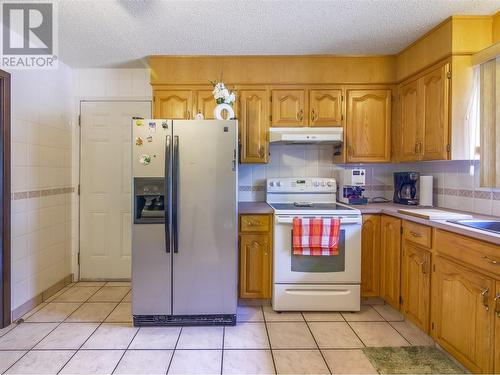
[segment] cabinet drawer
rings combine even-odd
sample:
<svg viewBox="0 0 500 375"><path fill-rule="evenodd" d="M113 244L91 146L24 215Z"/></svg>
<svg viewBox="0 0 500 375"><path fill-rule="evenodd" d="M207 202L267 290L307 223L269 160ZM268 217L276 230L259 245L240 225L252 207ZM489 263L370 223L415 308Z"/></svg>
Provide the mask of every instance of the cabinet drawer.
<svg viewBox="0 0 500 375"><path fill-rule="evenodd" d="M240 232L268 232L270 225L270 219L268 215L240 215Z"/></svg>
<svg viewBox="0 0 500 375"><path fill-rule="evenodd" d="M404 240L409 241L414 243L428 248L432 248L432 229L431 227L415 223L408 221L404 221L403 228L403 236Z"/></svg>
<svg viewBox="0 0 500 375"><path fill-rule="evenodd" d="M500 276L500 246L498 246L442 230L437 230L435 236L435 247L438 252L442 254L489 272L496 276Z"/></svg>

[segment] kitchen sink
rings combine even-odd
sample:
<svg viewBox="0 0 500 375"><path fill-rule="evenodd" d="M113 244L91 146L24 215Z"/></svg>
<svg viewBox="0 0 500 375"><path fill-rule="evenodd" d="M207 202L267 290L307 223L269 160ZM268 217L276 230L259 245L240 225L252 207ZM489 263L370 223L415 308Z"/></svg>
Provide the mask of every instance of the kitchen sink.
<svg viewBox="0 0 500 375"><path fill-rule="evenodd" d="M466 220L450 220L449 222L473 228L487 231L495 233L500 235L500 220L480 220L468 219Z"/></svg>

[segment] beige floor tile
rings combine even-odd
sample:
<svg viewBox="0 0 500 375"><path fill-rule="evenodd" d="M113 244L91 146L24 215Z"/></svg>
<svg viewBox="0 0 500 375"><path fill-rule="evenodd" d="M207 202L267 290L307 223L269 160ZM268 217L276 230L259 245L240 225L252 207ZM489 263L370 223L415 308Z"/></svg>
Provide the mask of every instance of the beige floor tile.
<svg viewBox="0 0 500 375"><path fill-rule="evenodd" d="M377 374L377 370L372 365L368 359L361 350L323 350L322 353L332 373L337 374Z"/></svg>
<svg viewBox="0 0 500 375"><path fill-rule="evenodd" d="M44 301L45 303L49 303L54 301L54 300L74 286L75 285L71 284L66 286L51 296Z"/></svg>
<svg viewBox="0 0 500 375"><path fill-rule="evenodd" d="M235 326L225 327L224 338L224 348L229 349L269 349L269 343L265 323L241 323Z"/></svg>
<svg viewBox="0 0 500 375"><path fill-rule="evenodd" d="M117 303L84 303L74 312L67 318L66 322L103 322L106 318L117 305Z"/></svg>
<svg viewBox="0 0 500 375"><path fill-rule="evenodd" d="M173 356L168 373L169 374L187 374L191 375L200 374L220 374L222 362L222 350L176 350Z"/></svg>
<svg viewBox="0 0 500 375"><path fill-rule="evenodd" d="M342 314L346 321L384 321L384 318L379 314L377 312L372 306L366 305L361 305L361 308L359 312L343 312Z"/></svg>
<svg viewBox="0 0 500 375"><path fill-rule="evenodd" d="M317 343L320 348L356 348L363 347L363 343L359 339L354 332L349 326L348 323L342 322L310 322L309 326Z"/></svg>
<svg viewBox="0 0 500 375"><path fill-rule="evenodd" d="M174 349L178 339L181 329L180 327L141 327L132 342L129 349Z"/></svg>
<svg viewBox="0 0 500 375"><path fill-rule="evenodd" d="M237 309L237 322L263 322L264 318L261 306L238 306Z"/></svg>
<svg viewBox="0 0 500 375"><path fill-rule="evenodd" d="M48 304L41 309L37 312L30 316L26 321L29 322L62 322L82 304L78 302L76 303L60 303L54 302Z"/></svg>
<svg viewBox="0 0 500 375"><path fill-rule="evenodd" d="M87 302L120 302L127 294L130 290L130 287L122 287L104 286L95 293Z"/></svg>
<svg viewBox="0 0 500 375"><path fill-rule="evenodd" d="M403 321L401 322L391 322L390 324L412 345L421 346L434 345L434 342L432 338L419 328L414 325L408 321Z"/></svg>
<svg viewBox="0 0 500 375"><path fill-rule="evenodd" d="M0 337L4 336L6 334L16 327L18 325L14 323L13 323L8 326L1 329L0 330Z"/></svg>
<svg viewBox="0 0 500 375"><path fill-rule="evenodd" d="M275 374L271 351L267 350L225 350L223 360L223 374Z"/></svg>
<svg viewBox="0 0 500 375"><path fill-rule="evenodd" d="M341 314L336 312L303 312L304 319L307 321L344 321L344 320Z"/></svg>
<svg viewBox="0 0 500 375"><path fill-rule="evenodd" d="M30 351L9 369L6 373L9 374L57 374L74 353L74 351L47 351Z"/></svg>
<svg viewBox="0 0 500 375"><path fill-rule="evenodd" d="M82 286L89 287L96 286L100 287L105 285L107 283L104 281L80 281L74 284L77 286L84 287Z"/></svg>
<svg viewBox="0 0 500 375"><path fill-rule="evenodd" d="M132 293L130 290L124 298L122 302L132 302Z"/></svg>
<svg viewBox="0 0 500 375"><path fill-rule="evenodd" d="M391 306L387 304L383 305L373 305L373 307L385 320L390 321L403 321L404 319L403 315L397 310L395 309Z"/></svg>
<svg viewBox="0 0 500 375"><path fill-rule="evenodd" d="M42 302L44 303L41 303L25 314L21 317L22 319L26 321L28 318L43 308L47 306L48 303L46 302Z"/></svg>
<svg viewBox="0 0 500 375"><path fill-rule="evenodd" d="M27 352L23 351L0 351L0 373L3 373L18 360Z"/></svg>
<svg viewBox="0 0 500 375"><path fill-rule="evenodd" d="M106 283L106 286L121 287L129 287L131 286L131 282L129 281L110 281Z"/></svg>
<svg viewBox="0 0 500 375"><path fill-rule="evenodd" d="M113 374L144 374L153 375L166 374L173 352L172 350L127 350Z"/></svg>
<svg viewBox="0 0 500 375"><path fill-rule="evenodd" d="M408 342L387 322L351 322L350 325L366 346L371 347L398 346L409 346Z"/></svg>
<svg viewBox="0 0 500 375"><path fill-rule="evenodd" d="M30 349L34 346L57 326L57 323L22 323L0 338L0 350L25 350Z"/></svg>
<svg viewBox="0 0 500 375"><path fill-rule="evenodd" d="M74 286L70 288L65 292L53 300L56 302L83 302L89 299L100 287L95 286L85 287Z"/></svg>
<svg viewBox="0 0 500 375"><path fill-rule="evenodd" d="M382 298L378 297L364 297L362 298L361 299L361 303L364 305L378 305L385 304L384 300Z"/></svg>
<svg viewBox="0 0 500 375"><path fill-rule="evenodd" d="M106 322L125 322L132 323L132 310L131 303L123 302L122 302L115 308L106 320Z"/></svg>
<svg viewBox="0 0 500 375"><path fill-rule="evenodd" d="M223 327L183 327L177 345L177 349L218 349L222 348L223 334Z"/></svg>
<svg viewBox="0 0 500 375"><path fill-rule="evenodd" d="M90 337L83 346L82 349L126 349L133 339L139 329L127 323L103 323Z"/></svg>
<svg viewBox="0 0 500 375"><path fill-rule="evenodd" d="M98 323L62 323L38 344L36 345L35 349L51 349L53 350L58 349L62 350L67 349L79 349L88 337L96 330Z"/></svg>
<svg viewBox="0 0 500 375"><path fill-rule="evenodd" d="M267 326L272 349L302 349L317 348L316 344L305 322L277 322L275 323L268 323Z"/></svg>
<svg viewBox="0 0 500 375"><path fill-rule="evenodd" d="M280 374L328 374L330 373L326 364L321 355L320 350L273 350L273 354L277 373Z"/></svg>
<svg viewBox="0 0 500 375"><path fill-rule="evenodd" d="M301 313L299 312L277 312L273 310L271 306L263 306L263 310L266 322L276 322L299 321L304 321L304 320Z"/></svg>
<svg viewBox="0 0 500 375"><path fill-rule="evenodd" d="M82 350L77 352L60 372L62 374L97 374L102 375L107 374L111 374L117 364L121 358L124 352L123 350Z"/></svg>

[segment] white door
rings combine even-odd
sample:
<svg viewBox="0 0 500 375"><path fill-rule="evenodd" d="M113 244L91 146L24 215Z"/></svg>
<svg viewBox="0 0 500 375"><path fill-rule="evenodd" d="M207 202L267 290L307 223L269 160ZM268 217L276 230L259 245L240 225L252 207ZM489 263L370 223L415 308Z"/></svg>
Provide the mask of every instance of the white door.
<svg viewBox="0 0 500 375"><path fill-rule="evenodd" d="M80 192L80 278L85 280L100 279L130 279L131 275L131 149L132 117L151 118L151 101L128 101L126 102L81 102L81 159Z"/></svg>

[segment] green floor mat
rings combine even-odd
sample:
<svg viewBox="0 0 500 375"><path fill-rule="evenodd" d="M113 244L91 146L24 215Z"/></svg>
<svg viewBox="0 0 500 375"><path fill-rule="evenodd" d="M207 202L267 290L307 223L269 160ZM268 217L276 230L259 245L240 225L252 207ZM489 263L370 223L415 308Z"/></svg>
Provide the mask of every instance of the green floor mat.
<svg viewBox="0 0 500 375"><path fill-rule="evenodd" d="M464 370L455 363L445 354L435 347L429 346L415 346L411 347L386 347L376 348L374 347L364 348L363 351L375 368L382 374L464 374Z"/></svg>

